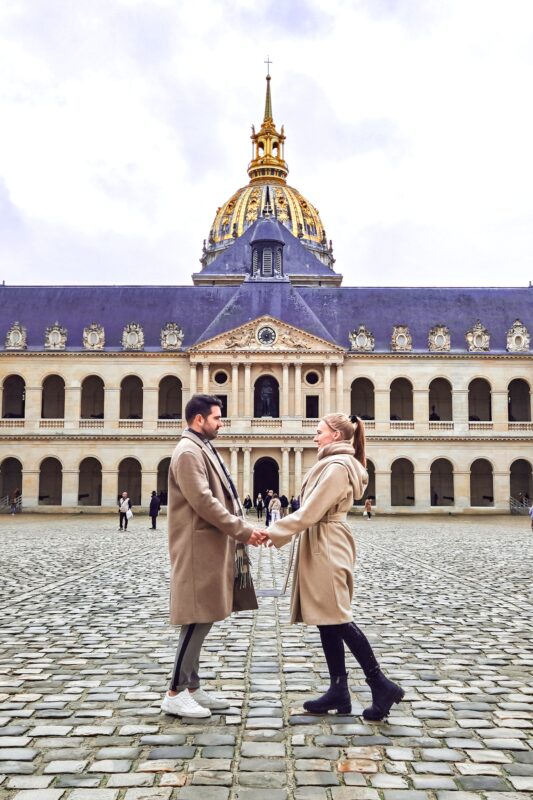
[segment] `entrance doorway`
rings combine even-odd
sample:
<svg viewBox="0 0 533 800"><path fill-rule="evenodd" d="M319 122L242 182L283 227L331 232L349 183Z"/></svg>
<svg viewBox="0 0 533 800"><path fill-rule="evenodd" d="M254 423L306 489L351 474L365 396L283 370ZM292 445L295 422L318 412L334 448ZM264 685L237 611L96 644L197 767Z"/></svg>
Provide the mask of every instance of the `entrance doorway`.
<svg viewBox="0 0 533 800"><path fill-rule="evenodd" d="M273 458L267 457L262 457L254 465L253 495L254 501L258 493L262 494L264 499L266 492L270 489L279 494L279 467L277 463Z"/></svg>

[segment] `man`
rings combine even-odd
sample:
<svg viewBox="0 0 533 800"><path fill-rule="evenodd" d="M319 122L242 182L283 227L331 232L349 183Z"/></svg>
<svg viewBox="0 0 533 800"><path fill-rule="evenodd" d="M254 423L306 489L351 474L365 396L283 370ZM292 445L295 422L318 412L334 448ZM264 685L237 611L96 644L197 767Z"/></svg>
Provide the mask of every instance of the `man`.
<svg viewBox="0 0 533 800"><path fill-rule="evenodd" d="M128 526L128 511L130 511L132 506L131 500L128 495L127 491L124 491L118 501L119 517L119 530L122 531L122 530L126 531Z"/></svg>
<svg viewBox="0 0 533 800"><path fill-rule="evenodd" d="M256 546L263 543L265 536L244 520L241 505L233 482L224 464L211 444L222 425L220 400L213 396L198 393L190 399L185 408L185 416L188 425L173 453L169 470L168 513L168 529L171 572L170 623L182 626L169 690L162 701L161 710L173 715L202 718L210 716L210 709L228 708L230 703L201 688L198 674L201 647L213 623L229 616L234 606L234 593L237 587L247 586L252 599L246 605L240 604L239 608L257 608L249 571L249 563L244 544Z"/></svg>
<svg viewBox="0 0 533 800"><path fill-rule="evenodd" d="M273 497L274 492L271 488L266 492L265 499L265 523L266 527L269 527L271 520L270 507L270 503Z"/></svg>
<svg viewBox="0 0 533 800"><path fill-rule="evenodd" d="M149 510L149 514L152 523L151 528L152 530L156 530L156 523L158 514L160 510L161 502L155 490L151 492L151 496Z"/></svg>

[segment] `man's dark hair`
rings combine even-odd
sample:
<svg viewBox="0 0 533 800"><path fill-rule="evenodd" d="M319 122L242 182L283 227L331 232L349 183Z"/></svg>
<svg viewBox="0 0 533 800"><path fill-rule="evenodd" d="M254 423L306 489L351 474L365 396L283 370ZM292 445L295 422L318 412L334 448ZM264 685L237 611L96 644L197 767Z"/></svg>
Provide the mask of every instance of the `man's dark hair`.
<svg viewBox="0 0 533 800"><path fill-rule="evenodd" d="M217 397L212 395L202 394L194 394L187 403L185 409L185 416L187 424L190 424L194 419L196 415L201 414L205 420L211 412L211 407L216 406L222 409L222 401Z"/></svg>

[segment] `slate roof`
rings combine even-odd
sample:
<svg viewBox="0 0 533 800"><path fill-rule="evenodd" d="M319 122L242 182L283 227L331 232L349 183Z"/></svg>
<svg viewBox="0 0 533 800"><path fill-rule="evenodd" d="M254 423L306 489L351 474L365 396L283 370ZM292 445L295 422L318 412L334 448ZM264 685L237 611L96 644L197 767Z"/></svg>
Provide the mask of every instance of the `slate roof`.
<svg viewBox="0 0 533 800"><path fill-rule="evenodd" d="M67 350L83 350L83 328L93 322L104 325L107 351L121 351L122 330L127 323L134 322L143 326L146 351L160 351L160 329L168 322L179 322L185 333L183 350L264 315L269 315L342 347L349 348L348 334L362 323L375 335L375 352L389 352L393 325L408 325L413 339L413 352L428 353L427 335L433 326L441 324L450 328L452 352L466 353L465 333L479 318L491 335L490 353L506 352L506 333L517 318L533 333L533 288L451 288L294 286L288 278L246 278L240 285L150 286L0 286L0 349L11 326L16 320L27 328L29 351L43 351L45 329L56 322L68 329ZM331 270L311 255L288 230L276 222L284 241L284 272L290 274L332 275ZM230 248L219 256L206 270L231 273L241 270L248 274L251 250L249 243L254 231L252 226Z"/></svg>

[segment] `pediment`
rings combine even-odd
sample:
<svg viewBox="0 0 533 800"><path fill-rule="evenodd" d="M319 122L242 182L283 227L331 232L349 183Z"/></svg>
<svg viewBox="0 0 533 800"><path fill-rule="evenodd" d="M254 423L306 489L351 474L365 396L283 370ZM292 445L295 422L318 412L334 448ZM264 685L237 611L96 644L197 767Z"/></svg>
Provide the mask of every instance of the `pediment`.
<svg viewBox="0 0 533 800"><path fill-rule="evenodd" d="M298 352L303 353L308 352L343 353L344 349L333 343L270 316L266 315L206 340L190 348L190 352L265 352Z"/></svg>

